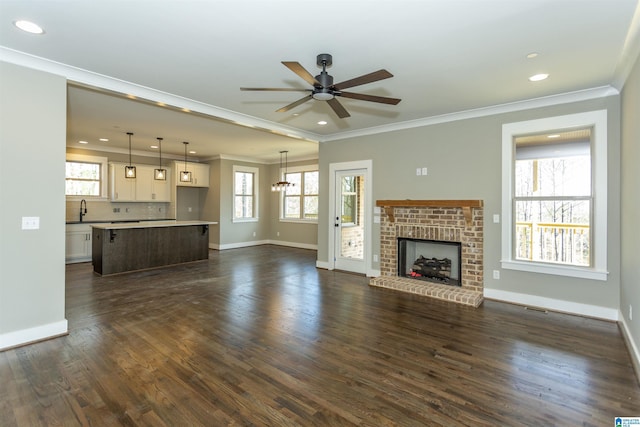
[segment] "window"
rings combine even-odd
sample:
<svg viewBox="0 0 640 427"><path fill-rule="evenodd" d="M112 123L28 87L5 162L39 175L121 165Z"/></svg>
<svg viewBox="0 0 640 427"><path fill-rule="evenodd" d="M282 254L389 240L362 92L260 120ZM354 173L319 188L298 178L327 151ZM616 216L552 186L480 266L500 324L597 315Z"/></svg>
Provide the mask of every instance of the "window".
<svg viewBox="0 0 640 427"><path fill-rule="evenodd" d="M591 128L585 129L516 137L514 213L515 219L515 259L591 267L591 207L592 203L591 184L591 157L590 152Z"/></svg>
<svg viewBox="0 0 640 427"><path fill-rule="evenodd" d="M606 280L606 110L503 125L503 219L502 268Z"/></svg>
<svg viewBox="0 0 640 427"><path fill-rule="evenodd" d="M281 220L302 221L317 221L318 215L319 173L317 169L317 164L312 166L308 166L293 168L291 172L286 173L285 180L295 185L286 189L282 197L282 209Z"/></svg>
<svg viewBox="0 0 640 427"><path fill-rule="evenodd" d="M249 167L233 166L234 182L234 198L233 207L234 211L233 218L234 222L243 221L257 221L258 217L258 169Z"/></svg>
<svg viewBox="0 0 640 427"><path fill-rule="evenodd" d="M65 192L66 196L87 197L106 197L107 177L107 158L74 154L68 154L66 162L65 183Z"/></svg>
<svg viewBox="0 0 640 427"><path fill-rule="evenodd" d="M342 178L342 197L341 222L343 226L347 226L358 225L360 216L358 215L359 209L359 201L361 178L360 176L346 176Z"/></svg>

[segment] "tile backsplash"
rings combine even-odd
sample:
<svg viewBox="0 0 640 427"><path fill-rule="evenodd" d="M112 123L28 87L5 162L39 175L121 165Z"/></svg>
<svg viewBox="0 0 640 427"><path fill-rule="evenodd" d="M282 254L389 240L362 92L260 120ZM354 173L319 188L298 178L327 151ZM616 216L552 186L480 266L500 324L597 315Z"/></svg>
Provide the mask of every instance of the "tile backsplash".
<svg viewBox="0 0 640 427"><path fill-rule="evenodd" d="M83 218L83 222L100 221L141 220L175 219L175 206L171 203L156 203L134 202L127 203L123 202L114 203L108 200L95 200L87 199L87 213ZM66 201L66 222L79 221L80 207L80 200Z"/></svg>

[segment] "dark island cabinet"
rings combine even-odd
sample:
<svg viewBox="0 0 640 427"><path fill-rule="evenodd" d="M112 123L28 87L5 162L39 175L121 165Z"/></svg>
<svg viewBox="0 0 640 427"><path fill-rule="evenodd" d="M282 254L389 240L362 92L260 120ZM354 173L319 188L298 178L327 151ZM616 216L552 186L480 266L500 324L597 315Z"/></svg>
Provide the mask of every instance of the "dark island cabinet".
<svg viewBox="0 0 640 427"><path fill-rule="evenodd" d="M209 224L158 227L114 228L93 228L92 257L94 272L101 275L107 275L124 272L208 259L209 231Z"/></svg>

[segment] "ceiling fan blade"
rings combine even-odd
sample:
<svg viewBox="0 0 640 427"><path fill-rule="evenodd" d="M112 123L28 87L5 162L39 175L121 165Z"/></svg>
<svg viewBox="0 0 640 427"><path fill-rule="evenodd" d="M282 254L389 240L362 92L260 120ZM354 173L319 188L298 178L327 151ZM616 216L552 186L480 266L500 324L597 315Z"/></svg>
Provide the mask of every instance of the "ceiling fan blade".
<svg viewBox="0 0 640 427"><path fill-rule="evenodd" d="M337 96L340 96L348 98L387 104L393 105L397 105L402 99L363 94L358 93L346 92L339 92L334 94Z"/></svg>
<svg viewBox="0 0 640 427"><path fill-rule="evenodd" d="M338 116L339 118L343 118L350 117L350 115L347 111L342 105L336 98L331 98L333 99L327 100L327 102L333 110Z"/></svg>
<svg viewBox="0 0 640 427"><path fill-rule="evenodd" d="M253 88L241 87L240 90L243 91L288 91L307 92L311 90L312 89L307 89L287 88Z"/></svg>
<svg viewBox="0 0 640 427"><path fill-rule="evenodd" d="M364 75L354 78L334 85L331 87L339 90L369 83L389 78L394 76L386 70L382 69L377 71Z"/></svg>
<svg viewBox="0 0 640 427"><path fill-rule="evenodd" d="M318 86L322 87L322 84L316 80L314 76L309 73L302 65L297 62L285 61L281 63L287 67L308 83L314 86Z"/></svg>
<svg viewBox="0 0 640 427"><path fill-rule="evenodd" d="M275 111L278 112L285 112L312 99L312 95L308 95L296 101L277 110Z"/></svg>

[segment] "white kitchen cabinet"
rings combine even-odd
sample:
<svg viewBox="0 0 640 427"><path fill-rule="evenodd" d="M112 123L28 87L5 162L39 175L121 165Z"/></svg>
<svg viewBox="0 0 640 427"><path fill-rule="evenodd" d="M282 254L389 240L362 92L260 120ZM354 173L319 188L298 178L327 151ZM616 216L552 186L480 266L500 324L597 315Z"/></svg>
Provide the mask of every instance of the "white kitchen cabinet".
<svg viewBox="0 0 640 427"><path fill-rule="evenodd" d="M171 202L171 177L170 170L167 168L167 180L154 180L154 174L155 166L147 165L136 165L136 178L125 178L125 168L126 164L111 163L109 168L110 176L110 192L112 201L121 202Z"/></svg>
<svg viewBox="0 0 640 427"><path fill-rule="evenodd" d="M154 180L155 170L155 166L144 166L137 166L136 189L136 201L143 202L170 202L171 192L170 194L171 176L170 172L168 169L166 180Z"/></svg>
<svg viewBox="0 0 640 427"><path fill-rule="evenodd" d="M92 234L92 227L88 224L66 224L65 255L65 259L66 263L75 263L91 261L92 257L92 242L91 238Z"/></svg>
<svg viewBox="0 0 640 427"><path fill-rule="evenodd" d="M109 172L110 194L112 201L125 202L129 202L136 201L136 178L125 178L125 164L109 163ZM136 166L136 176L138 172Z"/></svg>
<svg viewBox="0 0 640 427"><path fill-rule="evenodd" d="M185 162L176 161L174 164L175 178L177 186L204 187L209 187L209 177L210 169L209 164L188 162L186 164L186 170L192 173L192 178L191 182L184 182L180 181L180 173L185 170Z"/></svg>

